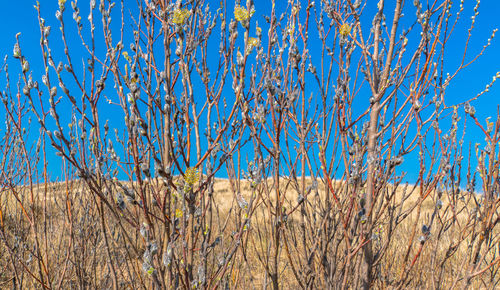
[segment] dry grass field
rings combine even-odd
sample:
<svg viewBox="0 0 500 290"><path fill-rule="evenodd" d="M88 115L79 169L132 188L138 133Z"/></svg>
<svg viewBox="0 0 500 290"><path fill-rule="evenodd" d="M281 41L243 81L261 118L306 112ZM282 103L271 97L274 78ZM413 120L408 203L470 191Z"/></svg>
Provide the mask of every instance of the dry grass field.
<svg viewBox="0 0 500 290"><path fill-rule="evenodd" d="M104 240L99 218L100 203L85 190L81 183L73 182L34 187L32 204L29 189L18 188L16 194L6 190L0 194L1 223L0 272L0 288L10 288L14 285L28 289L39 288L37 268L40 262L47 273L55 273L49 284L53 287L74 288L83 285L104 289L111 286L110 271L107 261L111 258L105 247L109 247L117 271L120 288L130 289L149 284L149 275L142 270L142 259L146 244L138 229L122 221L124 216L136 217L140 220L140 207L128 205L117 218L110 213L104 215L108 241ZM421 205L418 214L415 208L419 206L418 189L408 185L397 188L392 198L394 204L403 204L399 213L392 216L380 216L372 240L375 249L384 250L385 254L376 264L375 288L396 287L393 283L408 272L410 278L404 288L426 288L451 289L462 285L469 270L462 265L468 265L472 254L471 240L474 236L475 221L471 212L476 208L475 203L481 199L481 195L469 196L455 196L444 194L438 210L432 193ZM325 195L324 185L320 185L306 197L302 211L292 209L297 207L297 194L291 184L285 193L285 210L291 212L283 226L283 246L280 252L280 286L283 290L300 288L293 271L306 271L297 267L311 250L325 242L308 238L315 234L311 232L325 226L322 208L334 202ZM266 203L273 202L273 198L251 190L249 183L243 182L239 184L243 199L250 201L249 208L250 222L243 232L242 247L238 249L229 267L227 279L229 288L248 289L259 289L269 287L270 281L263 267L265 254L269 249L269 233L272 221ZM235 192L235 185L226 179L217 179L214 185L213 200L214 227L211 231L219 234L222 242L213 247L212 251L222 253L226 247L231 247L243 214ZM498 280L498 265L495 264L473 279L472 288L494 288ZM338 243L336 247L327 248L325 255L336 255L335 260L338 264L328 266L340 269L346 262L345 243ZM495 229L494 237L484 258L486 262L497 261L498 229ZM420 228L424 223L428 224L434 219L433 228L425 244L419 242ZM405 268L405 254L416 260L410 269ZM314 263L308 263L317 267L324 267L319 255L312 255L311 259L320 259ZM408 251L410 238L416 229L418 237L413 239L412 248ZM40 247L43 257L35 257L36 247ZM330 233L342 236L343 232L339 229ZM282 178L281 183L288 184L289 180ZM332 243L340 239L333 236ZM398 222L390 219L397 218L403 220ZM318 269L310 269L314 272L322 272ZM312 183L308 177L307 186ZM450 199L459 197L455 202Z"/></svg>

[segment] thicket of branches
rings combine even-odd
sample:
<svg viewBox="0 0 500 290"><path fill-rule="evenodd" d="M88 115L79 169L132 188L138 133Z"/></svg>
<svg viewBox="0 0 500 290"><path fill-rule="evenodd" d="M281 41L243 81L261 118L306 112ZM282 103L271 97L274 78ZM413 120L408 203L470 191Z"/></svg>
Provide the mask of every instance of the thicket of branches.
<svg viewBox="0 0 500 290"><path fill-rule="evenodd" d="M58 27L49 27L38 9L43 70L31 72L29 55L23 54L23 40L20 36L2 68L6 84L1 93L6 128L2 131L0 193L0 282L2 287L75 288L233 288L265 285L274 289L285 288L453 287L475 285L493 287L499 283L499 165L500 118L479 120L470 101L478 99L495 83L498 73L482 92L459 104L446 95L456 76L489 47L494 32L477 54L468 53L480 2L470 11L464 11L463 4L447 0L405 1L295 1L263 11L249 0L245 3L209 3L198 1L143 0L136 3L90 0L89 14L82 15L78 1L59 0ZM467 125L480 127L486 146L463 144ZM453 71L445 68L447 50L463 50L463 60ZM233 200L221 200L215 176L222 171L228 176L225 185ZM62 162L62 181L51 183L48 163ZM403 183L410 159L418 159L414 184ZM465 47L447 47L452 34L464 34ZM20 69L19 79L11 80L7 63ZM81 44L68 43L68 33L78 33ZM455 31L461 20L469 23L468 31ZM120 122L107 120L111 110L121 116ZM77 45L85 54L72 53Z"/></svg>

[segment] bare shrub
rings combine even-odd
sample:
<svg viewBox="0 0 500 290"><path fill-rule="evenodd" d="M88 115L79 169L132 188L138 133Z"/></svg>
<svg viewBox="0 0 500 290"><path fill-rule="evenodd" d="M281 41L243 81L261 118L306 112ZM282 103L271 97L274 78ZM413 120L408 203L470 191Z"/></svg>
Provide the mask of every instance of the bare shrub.
<svg viewBox="0 0 500 290"><path fill-rule="evenodd" d="M498 283L499 208L498 147L500 139L500 116L483 124L471 104L495 83L498 73L481 93L458 104L446 96L457 75L487 49L496 31L477 54L468 51L479 7L479 0L473 9L461 63L452 73L445 73L450 39L464 15L463 3L453 4L450 0L377 2L363 1L289 1L282 7L273 0L269 11L263 11L251 1L216 7L205 1L140 1L133 8L130 3L92 0L85 9L76 1L58 0L58 32L45 21L37 4L43 67L42 78L36 80L19 34L12 54L21 73L15 89L11 88L7 64L3 65L7 85L1 94L7 126L2 135L0 206L2 286L57 288L241 288L245 287L300 288L336 288L495 287ZM467 126L477 126L484 134L486 146L464 144ZM47 162L61 162L62 179L53 180ZM409 183L405 173L412 169L418 178ZM78 45L67 40L76 35L82 40Z"/></svg>

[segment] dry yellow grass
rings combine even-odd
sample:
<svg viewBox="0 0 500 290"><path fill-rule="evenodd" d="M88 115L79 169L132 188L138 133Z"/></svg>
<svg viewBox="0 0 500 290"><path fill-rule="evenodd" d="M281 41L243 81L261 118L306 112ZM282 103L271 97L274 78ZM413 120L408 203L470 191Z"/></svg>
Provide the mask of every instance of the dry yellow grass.
<svg viewBox="0 0 500 290"><path fill-rule="evenodd" d="M26 267L38 278L37 267L28 253L35 245L35 231L30 226L28 216L44 222L37 223L38 241L48 273L67 271L63 285L76 287L82 281L77 281L76 272L84 268L97 274L89 278L88 284L110 287L107 275L105 243L100 237L98 201L84 189L81 184L76 182L66 184L50 184L46 195L44 187L37 188L33 193L35 203L31 204L30 192L26 188L19 191L18 195L27 213L23 213L19 203L9 190L0 194L0 206L3 218L2 224L3 236L11 247L27 247L14 256L24 262ZM377 273L382 273L384 277L377 277L375 287L394 287L387 277L393 277L395 281L409 270L411 277L408 285L412 287L436 287L434 280L451 245L456 245L456 250L444 264L440 288L453 288L457 277L466 275L468 269L463 266L469 263L472 249L468 247L474 233L475 221L471 219L475 199L466 196L452 205L446 194L442 198L443 206L437 212L431 234L411 270L405 268L409 264L403 262L407 253L410 237L416 226L416 233L409 255L410 262L419 252L420 244L418 240L421 225L429 222L436 206L436 193L432 192L421 205L418 222L416 208L387 236L388 228L391 224L384 213L377 223L379 238L374 241L375 248L381 247L385 241L390 240L384 256L377 263ZM264 255L269 243L272 220L267 205L275 200L271 190L269 197L264 191L252 192L249 182L242 182L238 185L225 179L217 179L214 185L214 201L216 217L219 221L214 228L214 232L224 228L223 236L230 237L232 232L238 230L237 220L244 214L239 209L236 193L238 186L244 199L254 202L249 227L243 239L246 251L239 250L233 262L242 266L233 268L229 274L239 288L259 288L270 283L259 257ZM107 230L118 261L117 268L122 277L136 276L148 279L141 271L141 259L144 252L144 243L136 230L125 223L120 226L111 215L107 215ZM280 284L283 289L291 289L299 287L290 264L290 260L298 265L303 257L302 252L315 245L312 240L302 244L292 244L293 235L299 235L301 218L300 210L291 212L283 232L288 251L283 248L280 252ZM3 242L0 248L0 287L11 287L13 274L9 267L11 255ZM392 198L392 204L398 204L405 198L402 213L419 204L419 194L416 190L406 199L402 185ZM326 201L324 186L320 183L318 190L305 198L311 212ZM290 185L285 192L285 210L293 209L297 205L298 192ZM474 280L472 286L478 288L488 286L488 281L497 281L495 266L489 272L493 277L484 274ZM22 286L29 288L39 287L35 280L25 273ZM124 244L123 229L134 238L132 247ZM494 249L487 252L486 260L490 261L496 258L498 252ZM434 230L450 222L449 230L440 232ZM70 207L73 223L69 224L68 209ZM345 259L339 257L336 267L340 267ZM340 243L339 254L345 248L345 244ZM456 211L455 223L450 223ZM282 185L287 185L287 180L282 179ZM121 285L127 287L126 278ZM306 186L312 183L308 177ZM407 186L407 194L413 186ZM230 245L224 241L222 246ZM493 233L497 237L498 229ZM227 227L222 226L227 220ZM316 261L319 266L322 261ZM58 285L56 280L52 285ZM389 185L388 192L392 190ZM291 258L286 256L291 253Z"/></svg>

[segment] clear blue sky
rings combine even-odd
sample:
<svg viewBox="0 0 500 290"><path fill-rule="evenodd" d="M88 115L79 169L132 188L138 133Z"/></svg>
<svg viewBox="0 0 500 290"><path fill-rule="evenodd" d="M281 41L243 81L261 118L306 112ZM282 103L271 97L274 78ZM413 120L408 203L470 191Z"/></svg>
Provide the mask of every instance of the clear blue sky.
<svg viewBox="0 0 500 290"><path fill-rule="evenodd" d="M15 42L15 34L21 31L21 38L23 45L23 54L28 56L35 79L40 79L42 74L41 57L39 43L40 35L34 5L36 1L26 0L20 1L2 1L0 12L3 25L0 31L2 39L0 46L0 56L9 55L10 59L9 63L14 63L12 57L12 49ZM475 63L463 71L447 90L447 104L459 103L472 97L482 90L496 72L500 71L500 39L495 38L485 54ZM470 48L471 55L480 50L490 36L493 29L500 26L499 14L500 10L500 1L492 0L482 0ZM451 42L446 68L450 72L454 71L461 57L461 54L475 1L465 1L464 17L457 27ZM476 108L478 118L483 121L488 116L495 118L500 98L500 84L497 84L486 94L473 104ZM54 13L58 8L57 0L40 0L43 16L55 32L58 28ZM261 15L268 15L270 10L270 0L256 0L256 16L263 22ZM483 138L476 138L483 135L478 128L469 121L467 141L484 143ZM371 19L375 10L377 1L368 0L366 15ZM79 0L79 5L82 11L81 15L85 23L88 10L88 1ZM67 4L66 17L70 20L72 11L69 0ZM126 5L135 6L136 0L125 0ZM412 1L406 0L406 4L413 12ZM219 1L211 1L213 9L218 6ZM57 39L53 38L54 50L61 47L56 45ZM387 11L393 11L392 4L385 4L390 7ZM11 80L17 80L17 75L11 75ZM77 37L73 35L72 41L80 41ZM59 158L55 156L54 165L58 163ZM409 18L413 18L413 13L407 13ZM228 5L233 6L232 1L228 1ZM74 25L72 21L68 21L68 25ZM279 5L286 1L277 1ZM393 0L388 0L387 3L393 3ZM60 168L57 164L54 168ZM317 4L322 1L316 0ZM232 8L230 13L232 18ZM459 1L455 1L457 5Z"/></svg>

